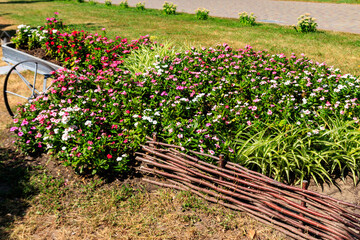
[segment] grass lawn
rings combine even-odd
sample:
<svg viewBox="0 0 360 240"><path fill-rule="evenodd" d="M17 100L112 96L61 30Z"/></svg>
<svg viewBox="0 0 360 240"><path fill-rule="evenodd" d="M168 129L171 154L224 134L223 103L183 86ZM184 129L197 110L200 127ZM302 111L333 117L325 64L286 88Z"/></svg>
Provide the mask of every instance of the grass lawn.
<svg viewBox="0 0 360 240"><path fill-rule="evenodd" d="M84 3L78 4L63 2L39 2L35 1L15 2L0 0L0 16L5 19L9 19L17 24L25 24L36 26L43 23L46 17L52 17L55 11L59 13L64 22L74 28L84 29L93 32L100 32L105 26L108 36L113 37L118 35L124 38L135 39L142 35L149 34L160 41L170 41L177 45L212 46L225 42L234 48L242 48L247 44L251 45L258 50L268 49L271 53L299 54L304 53L309 57L319 62L325 62L340 69L345 73L360 75L360 34L337 33L322 31L310 34L302 34L297 32L291 27L287 27L270 24L261 23L253 27L240 25L236 19L211 18L206 21L197 21L195 15L185 14L178 14L174 16L165 16L158 10L138 11L134 8L122 9L114 5L110 7L100 4L92 5Z"/></svg>

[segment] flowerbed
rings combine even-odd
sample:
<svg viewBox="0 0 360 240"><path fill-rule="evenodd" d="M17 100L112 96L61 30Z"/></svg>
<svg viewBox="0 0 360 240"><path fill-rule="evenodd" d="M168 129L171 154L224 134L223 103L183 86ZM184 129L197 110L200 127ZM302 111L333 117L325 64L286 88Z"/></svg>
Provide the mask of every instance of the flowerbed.
<svg viewBox="0 0 360 240"><path fill-rule="evenodd" d="M59 30L51 28L40 42L49 54L62 60L67 68L72 69L59 71L53 86L47 96L41 96L30 103L19 107L19 115L12 130L19 136L18 143L23 149L29 152L50 151L66 164L72 166L80 172L101 173L111 171L121 172L126 171L134 153L145 140L145 136L155 132L164 141L212 155L224 154L232 161L237 161L281 180L302 179L311 177L321 178L310 173L318 167L323 168L319 172L329 176L345 169L357 175L358 161L349 167L344 160L334 164L329 159L302 161L287 169L290 165L283 165L278 162L271 162L264 166L264 158L257 156L257 160L242 160L236 140L264 131L264 135L269 136L278 130L285 131L295 128L302 129L296 133L299 139L321 139L330 128L327 120L334 117L345 123L350 121L349 128L358 128L359 100L359 79L350 75L341 75L340 71L312 61L303 56L299 57L293 55L288 58L282 54L272 55L264 51L255 51L249 46L239 50L233 50L226 44L212 48L192 49L176 54L175 58L159 56L153 67L142 73L131 73L123 64L123 59L140 45L153 46L146 36L130 43L118 37L114 41L100 35L74 31ZM311 145L308 151L316 151L316 146ZM300 172L307 168L312 171ZM282 172L279 168L286 168Z"/></svg>

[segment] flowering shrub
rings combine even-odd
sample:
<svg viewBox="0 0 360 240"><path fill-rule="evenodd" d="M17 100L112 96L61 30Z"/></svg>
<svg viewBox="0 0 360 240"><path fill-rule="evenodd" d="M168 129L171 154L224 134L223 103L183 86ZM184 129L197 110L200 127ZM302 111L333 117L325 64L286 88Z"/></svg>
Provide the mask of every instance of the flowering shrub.
<svg viewBox="0 0 360 240"><path fill-rule="evenodd" d="M138 3L137 3L135 7L136 7L137 10L145 10L145 2L140 2Z"/></svg>
<svg viewBox="0 0 360 240"><path fill-rule="evenodd" d="M202 20L207 20L209 15L209 10L208 10L204 8L198 8L196 11L196 15L197 19Z"/></svg>
<svg viewBox="0 0 360 240"><path fill-rule="evenodd" d="M44 26L39 26L35 29L31 28L30 26L24 25L19 25L15 35L12 39L12 41L15 45L16 48L28 49L29 50L41 47L42 43L44 43L46 39L46 34L47 34L49 30L54 29L58 30L56 29L62 30L64 27L62 20L56 18L58 14L59 13L55 12L55 17L46 19L47 21Z"/></svg>
<svg viewBox="0 0 360 240"><path fill-rule="evenodd" d="M241 24L248 25L255 25L255 22L256 18L253 13L248 14L247 12L242 12L240 13L239 14L239 20Z"/></svg>
<svg viewBox="0 0 360 240"><path fill-rule="evenodd" d="M110 171L126 171L134 153L147 136L156 131L161 140L212 155L225 154L230 161L241 161L244 165L255 169L260 166L270 174L284 174L278 179L283 179L290 171L276 171L281 164L262 160L260 155L243 159L236 157L235 151L239 151L238 146L234 148L232 142L240 136L251 136L260 132L272 136L274 129L284 131L296 128L306 129L298 132L300 138L316 138L329 132L329 125L324 119L338 118L342 122L352 121L352 127L358 130L360 109L358 100L360 80L348 74L342 75L339 70L330 68L324 64L315 62L303 56L292 55L288 58L283 54L272 55L264 51L255 51L249 46L235 51L226 44L213 48L189 49L176 54L163 50L164 54L153 56L154 52L161 52L160 45L152 45L146 36L130 43L125 39L118 38L113 41L103 36L77 31L69 33L49 31L47 37L57 44L47 44L50 54L60 57L70 52L76 55L64 60L65 65L72 67L73 71L65 70L59 71L52 86L46 96L40 96L30 103L20 107L12 129L18 136L18 143L25 151L38 153L50 151L66 164L72 166L80 172L100 173ZM122 59L135 57L131 50L139 49L153 65L140 68L141 72L131 69L136 74L131 74L129 65ZM300 169L323 163L300 161L298 168L292 167L291 173L297 178L304 178ZM333 164L329 156L328 173L342 170L347 163ZM58 43L65 47L57 49ZM79 56L71 51L80 51Z"/></svg>
<svg viewBox="0 0 360 240"><path fill-rule="evenodd" d="M165 1L163 5L163 12L167 15L172 15L176 14L176 10L177 6L175 4Z"/></svg>
<svg viewBox="0 0 360 240"><path fill-rule="evenodd" d="M312 32L316 32L317 28L317 23L315 22L316 20L315 18L311 17L309 13L304 14L306 15L301 15L298 19L297 28L296 26L294 27L296 31L305 33Z"/></svg>
<svg viewBox="0 0 360 240"><path fill-rule="evenodd" d="M125 1L122 1L119 3L119 7L122 8L129 8L129 6L127 0L123 0Z"/></svg>

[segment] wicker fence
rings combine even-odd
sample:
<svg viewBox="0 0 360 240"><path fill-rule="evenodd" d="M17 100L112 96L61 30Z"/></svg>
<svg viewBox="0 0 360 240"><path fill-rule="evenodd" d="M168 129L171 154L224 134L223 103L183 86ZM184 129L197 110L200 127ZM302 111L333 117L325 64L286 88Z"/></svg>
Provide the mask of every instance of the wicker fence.
<svg viewBox="0 0 360 240"><path fill-rule="evenodd" d="M142 148L143 152L137 152L136 159L143 162L140 168L141 172L154 177L148 178L143 178L144 181L161 186L181 190L187 190L211 202L217 203L232 209L242 211L262 222L271 225L278 230L295 239L360 239L360 214L355 213L360 211L360 206L337 200L328 196L304 189L283 184L261 174L247 169L237 164L224 161L223 157L217 157L193 151L186 151L190 154L183 154L182 147L158 142L154 139L148 138L150 140ZM218 162L218 166L210 164L199 159L204 156L212 158Z"/></svg>

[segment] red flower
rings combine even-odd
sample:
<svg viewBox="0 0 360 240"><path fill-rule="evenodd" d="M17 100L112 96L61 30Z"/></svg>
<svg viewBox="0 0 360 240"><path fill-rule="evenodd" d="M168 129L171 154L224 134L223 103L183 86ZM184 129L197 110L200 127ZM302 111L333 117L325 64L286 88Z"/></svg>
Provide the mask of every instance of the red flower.
<svg viewBox="0 0 360 240"><path fill-rule="evenodd" d="M109 159L113 158L112 157L112 155L108 154L107 157Z"/></svg>

